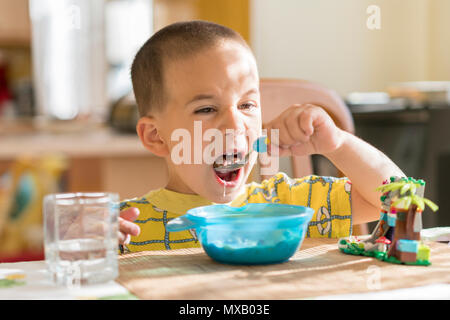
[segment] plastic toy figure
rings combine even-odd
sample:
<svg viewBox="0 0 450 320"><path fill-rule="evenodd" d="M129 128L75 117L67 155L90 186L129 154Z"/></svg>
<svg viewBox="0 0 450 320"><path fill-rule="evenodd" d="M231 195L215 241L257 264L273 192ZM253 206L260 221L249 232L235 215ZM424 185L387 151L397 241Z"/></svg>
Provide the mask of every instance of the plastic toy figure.
<svg viewBox="0 0 450 320"><path fill-rule="evenodd" d="M420 241L420 232L422 228L422 213L426 205L434 211L438 210L438 206L428 199L423 198L425 185L424 180L416 180L412 178L396 177L391 177L389 181L384 181L382 186L375 190L382 192L381 201L381 209L380 220L370 236L361 238L353 237L341 238L338 243L338 246L341 251L348 254L371 256L383 261L417 265L430 265L429 256L430 248Z"/></svg>

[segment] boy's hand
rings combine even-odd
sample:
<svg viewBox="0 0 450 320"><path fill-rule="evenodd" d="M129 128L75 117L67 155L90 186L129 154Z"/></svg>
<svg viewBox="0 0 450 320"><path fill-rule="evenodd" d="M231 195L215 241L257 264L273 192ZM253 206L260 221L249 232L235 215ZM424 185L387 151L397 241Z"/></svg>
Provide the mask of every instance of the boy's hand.
<svg viewBox="0 0 450 320"><path fill-rule="evenodd" d="M302 156L314 154L326 154L335 151L342 143L342 131L338 128L325 110L318 106L310 104L302 104L304 105L295 104L290 107L273 120L264 126L270 139L270 129L279 129L279 146L273 144L268 148L270 153L271 148L279 147L279 156L286 156L290 155L297 156Z"/></svg>
<svg viewBox="0 0 450 320"><path fill-rule="evenodd" d="M119 222L119 243L123 245L124 244L128 244L130 240L130 236L135 236L139 235L140 231L140 227L132 222L138 217L139 213L139 209L133 207L127 209L120 212L120 217L118 218Z"/></svg>

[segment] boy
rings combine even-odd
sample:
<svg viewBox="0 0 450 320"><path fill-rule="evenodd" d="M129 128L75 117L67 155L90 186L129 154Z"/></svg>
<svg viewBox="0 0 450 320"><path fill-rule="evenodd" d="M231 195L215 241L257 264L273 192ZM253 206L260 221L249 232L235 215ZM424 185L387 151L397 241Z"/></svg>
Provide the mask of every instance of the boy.
<svg viewBox="0 0 450 320"><path fill-rule="evenodd" d="M384 180L392 176L404 176L400 169L381 152L354 136L337 128L332 120L322 108L312 105L293 105L269 123L262 125L259 89L259 78L255 59L249 47L239 34L223 26L201 20L171 24L157 32L144 44L135 57L131 70L133 88L141 117L136 127L140 139L144 146L155 155L165 158L168 167L169 179L165 188L152 191L142 197L121 202L120 241L130 251L174 249L200 246L193 231L169 232L165 231L165 224L171 219L184 214L191 208L218 203L229 203L234 206L258 202L270 202L294 204L313 207L315 213L308 228L308 237L343 237L351 234L352 225L377 220L379 216L379 196L374 190ZM340 178L311 176L292 179L281 173L259 184L245 184L256 159L257 153L248 151L263 127L268 130L279 129L279 144L270 146L272 153L279 151L280 156L322 154L332 161L348 178ZM174 132L181 130L195 136L196 124L201 123L202 130L216 129L223 134L225 149L213 163L198 162L190 163L181 162L174 158L180 141L174 141ZM233 171L223 170L223 165L247 157L249 161L242 167ZM197 150L191 144L180 153L183 157L194 154ZM206 146L201 146L200 154L204 154ZM231 128L235 134L229 135Z"/></svg>

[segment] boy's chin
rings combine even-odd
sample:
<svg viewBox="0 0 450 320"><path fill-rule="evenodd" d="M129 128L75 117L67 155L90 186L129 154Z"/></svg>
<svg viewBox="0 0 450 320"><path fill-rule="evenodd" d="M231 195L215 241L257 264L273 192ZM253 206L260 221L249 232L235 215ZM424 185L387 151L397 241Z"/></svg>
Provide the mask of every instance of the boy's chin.
<svg viewBox="0 0 450 320"><path fill-rule="evenodd" d="M227 191L224 197L223 193L221 194L217 194L217 193L211 196L210 199L212 202L220 204L225 204L231 202L240 194L242 190L242 186L239 188L237 188L231 191Z"/></svg>

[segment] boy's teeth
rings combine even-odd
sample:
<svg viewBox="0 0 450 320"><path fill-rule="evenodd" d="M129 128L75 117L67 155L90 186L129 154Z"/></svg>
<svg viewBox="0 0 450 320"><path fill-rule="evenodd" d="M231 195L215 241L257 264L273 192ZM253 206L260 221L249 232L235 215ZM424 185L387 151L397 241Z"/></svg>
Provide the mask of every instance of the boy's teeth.
<svg viewBox="0 0 450 320"><path fill-rule="evenodd" d="M232 167L229 169L225 167L216 167L215 170L216 168L216 173L221 173L223 174L235 171L238 169Z"/></svg>
<svg viewBox="0 0 450 320"><path fill-rule="evenodd" d="M228 153L224 154L220 157L214 162L214 167L221 166L227 166L235 163L241 160L242 159L242 155L239 153Z"/></svg>

